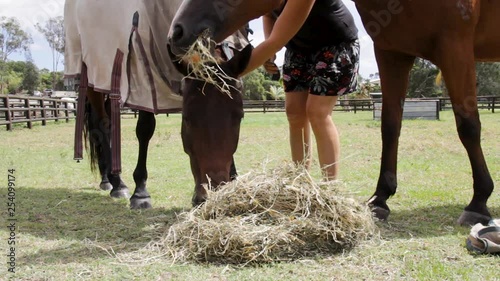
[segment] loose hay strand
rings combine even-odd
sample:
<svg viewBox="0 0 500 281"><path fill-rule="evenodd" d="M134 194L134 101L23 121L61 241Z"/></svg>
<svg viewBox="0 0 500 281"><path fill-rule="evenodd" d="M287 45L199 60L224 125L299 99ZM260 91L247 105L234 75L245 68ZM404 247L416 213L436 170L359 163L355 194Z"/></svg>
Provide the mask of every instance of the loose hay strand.
<svg viewBox="0 0 500 281"><path fill-rule="evenodd" d="M240 176L234 181L214 191L208 190L208 199L201 207L179 214L178 220L155 246L162 251L171 254L175 260L186 262L190 261L235 264L243 266L253 263L284 261L337 253L353 247L375 235L376 227L368 207L342 194L336 182L316 182L304 168L291 164L269 171L253 172Z"/></svg>
<svg viewBox="0 0 500 281"><path fill-rule="evenodd" d="M219 65L223 61L213 56L209 46L214 43L204 32L190 47L184 55L179 59L182 61L187 62L190 73L185 78L200 80L213 85L220 91L231 97L230 92L231 88L237 89L226 82L230 80L238 82L238 80L226 74Z"/></svg>

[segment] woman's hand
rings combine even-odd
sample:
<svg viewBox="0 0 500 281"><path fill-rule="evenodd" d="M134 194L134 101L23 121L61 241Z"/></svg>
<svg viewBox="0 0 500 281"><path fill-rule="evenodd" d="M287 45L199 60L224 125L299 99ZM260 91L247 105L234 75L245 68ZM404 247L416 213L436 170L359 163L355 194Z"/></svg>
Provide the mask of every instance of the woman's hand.
<svg viewBox="0 0 500 281"><path fill-rule="evenodd" d="M271 74L275 74L279 73L279 69L277 65L274 62L276 58L276 55L274 55L271 59L267 60L263 65L267 73Z"/></svg>

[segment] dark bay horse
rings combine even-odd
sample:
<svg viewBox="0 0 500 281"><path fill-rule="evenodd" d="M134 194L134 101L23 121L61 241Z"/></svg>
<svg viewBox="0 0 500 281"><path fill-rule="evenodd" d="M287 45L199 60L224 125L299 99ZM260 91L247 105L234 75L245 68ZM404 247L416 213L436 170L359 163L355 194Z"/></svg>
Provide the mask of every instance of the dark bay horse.
<svg viewBox="0 0 500 281"><path fill-rule="evenodd" d="M459 137L468 154L472 170L474 194L471 201L458 220L458 224L467 225L486 222L492 217L487 207L487 201L492 193L494 185L486 164L480 142L481 125L477 108L475 72L475 61L500 61L500 34L496 29L500 24L500 2L487 0L354 0L365 27L374 42L375 53L380 75L383 95L382 124L382 153L380 173L375 193L368 201L377 217L384 220L388 218L390 210L386 202L390 196L395 194L397 186L397 160L398 144L402 122L402 112L410 71L416 57L420 57L429 60L441 69L452 103ZM219 41L247 22L263 15L278 7L283 0L186 0L178 11L171 26L169 42L174 52L179 53L193 42L198 34L207 30L214 40Z"/></svg>
<svg viewBox="0 0 500 281"><path fill-rule="evenodd" d="M223 93L217 88L197 79L181 79L191 71L184 62L174 61L166 46L166 37L170 22L181 0L158 1L130 1L125 4L119 0L90 2L83 0L67 0L65 8L66 48L65 71L67 75L79 75L81 80L78 111L82 114L77 121L75 143L76 151L75 158L81 159L81 132L88 138L91 159L94 169L98 166L102 179L101 188L109 190L112 197L129 197L128 189L121 179L120 146L120 104L124 103L140 112L135 132L139 143L138 161L134 172L135 190L130 199L131 208L151 208L151 198L145 187L148 176L146 164L148 145L156 126L155 113L182 111L181 132L184 150L190 156L191 168L195 181L195 192L192 203L196 206L205 200L206 193L204 185L215 187L237 176L233 156L237 148L240 125L243 115L241 85L236 78L245 68L251 53L251 44L246 47L231 45L220 52L222 62L219 68L228 76L225 82L231 86L230 94ZM229 38L233 42L246 42L245 34L237 32Z"/></svg>
<svg viewBox="0 0 500 281"><path fill-rule="evenodd" d="M240 124L244 114L241 91L241 86L232 79L225 82L232 86L230 95L223 93L217 88L210 84L205 85L201 80L186 78L180 90L183 97L181 132L184 150L190 157L191 168L195 182L195 190L192 201L193 207L205 201L206 193L205 186L210 178L210 185L216 187L221 183L228 182L236 177L237 173L233 155L236 151L239 139ZM86 88L86 94L89 101L86 106L85 135L88 140L91 159L91 166L94 170L97 163L101 177L101 189L110 191L110 195L115 198L128 197L128 189L121 179L119 174L111 174L111 152L110 145L111 141L109 121L110 109L109 97L90 88ZM148 145L155 131L156 119L154 114L140 109L136 129L136 135L139 144L138 159L133 175L136 186L134 193L130 199L131 208L135 209L144 208L151 208L151 199L146 189ZM245 69L251 50L251 44L242 51L238 53L230 60L220 65L225 73L235 78ZM179 70L188 75L187 66L178 65ZM199 89L204 89L203 94Z"/></svg>

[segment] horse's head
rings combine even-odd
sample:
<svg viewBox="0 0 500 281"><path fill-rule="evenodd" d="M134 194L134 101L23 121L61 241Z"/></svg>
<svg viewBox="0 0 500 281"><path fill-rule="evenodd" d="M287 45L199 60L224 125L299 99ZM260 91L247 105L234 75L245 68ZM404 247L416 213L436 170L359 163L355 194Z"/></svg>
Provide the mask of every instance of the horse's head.
<svg viewBox="0 0 500 281"><path fill-rule="evenodd" d="M207 35L216 42L220 42L243 26L251 20L259 17L278 7L282 0L185 0L178 10L170 28L168 39L170 45L173 53L180 55L184 54L189 47L193 44L200 34L207 32Z"/></svg>
<svg viewBox="0 0 500 281"><path fill-rule="evenodd" d="M229 85L230 93L225 93L215 86L197 79L185 78L182 88L183 101L182 120L182 127L181 132L184 150L190 157L191 167L195 182L195 193L192 203L196 205L204 201L206 194L203 184L209 183L213 188L222 183L230 181L230 168L234 154L237 148L239 137L240 123L244 115L241 90L241 82L235 78L245 69L252 51L252 46L248 45L241 52L237 52L232 59L221 63L220 67L228 77L224 81ZM184 75L188 74L186 65L181 62L175 62L176 66Z"/></svg>

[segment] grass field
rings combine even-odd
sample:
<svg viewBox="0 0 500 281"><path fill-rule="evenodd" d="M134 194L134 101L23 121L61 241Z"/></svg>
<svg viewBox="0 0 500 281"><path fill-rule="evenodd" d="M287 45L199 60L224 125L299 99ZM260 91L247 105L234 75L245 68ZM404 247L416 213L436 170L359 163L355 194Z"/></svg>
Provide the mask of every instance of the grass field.
<svg viewBox="0 0 500 281"><path fill-rule="evenodd" d="M388 223L378 223L382 239L364 243L352 251L325 258L316 257L291 263L268 264L256 267L239 268L228 265L173 264L166 257L142 256L141 260L131 261L134 252L144 247L175 221L175 213L189 209L194 184L189 168L188 157L183 153L180 136L180 115L158 116L156 132L151 142L148 162L149 174L148 184L154 208L146 211L133 211L128 209L128 200L109 199L108 193L98 190L98 178L90 173L88 162L77 163L72 160L74 123L51 124L45 127L37 126L30 130L17 126L13 132L0 131L0 192L1 200L0 237L1 263L0 280L11 278L18 280L299 280L499 280L500 256L473 256L463 247L469 228L457 226L455 222L472 195L472 179L468 159L456 133L452 112L441 112L441 121L404 120L399 153L399 191L389 202L392 212ZM364 201L373 193L378 173L381 148L380 123L372 120L372 112L333 113L341 135L342 155L340 180L359 201ZM287 123L284 113L250 113L243 120L239 147L235 158L240 175L252 170L274 167L289 159ZM500 181L500 114L481 112L483 149L495 184ZM16 274L8 273L7 256L8 251L7 194L8 169L15 169L16 196ZM122 130L123 179L133 189L132 174L137 156L135 133L135 119L123 118ZM497 189L489 201L490 210L495 217L500 217L500 194ZM314 177L320 178L318 163L314 162L311 172Z"/></svg>

